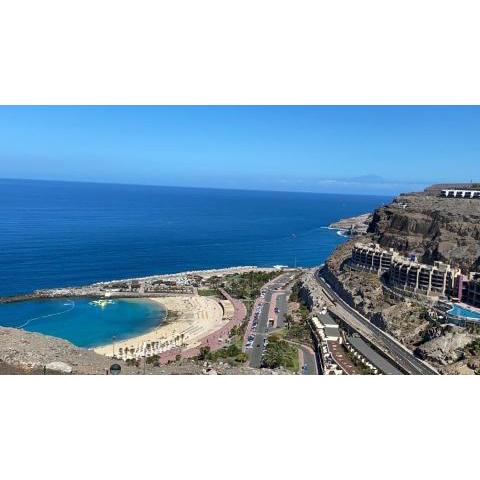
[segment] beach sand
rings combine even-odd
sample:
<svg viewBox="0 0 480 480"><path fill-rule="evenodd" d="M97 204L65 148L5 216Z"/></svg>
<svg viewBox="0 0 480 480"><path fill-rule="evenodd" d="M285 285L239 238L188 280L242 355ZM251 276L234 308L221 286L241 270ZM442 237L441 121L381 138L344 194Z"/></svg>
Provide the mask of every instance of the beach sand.
<svg viewBox="0 0 480 480"><path fill-rule="evenodd" d="M168 312L173 312L177 315L172 321L165 321L157 328L145 334L112 344L94 348L94 352L108 356L112 356L114 351L116 356L121 352L129 351L128 355L123 354L123 358L130 358L137 357L140 352L145 349L147 344L154 345L156 354L166 351L176 346L182 346L182 348L191 348L197 346L204 337L224 326L230 320L233 313L233 307L229 301L219 301L206 297L187 295L151 298L149 300L162 304ZM130 353L133 349L134 353Z"/></svg>

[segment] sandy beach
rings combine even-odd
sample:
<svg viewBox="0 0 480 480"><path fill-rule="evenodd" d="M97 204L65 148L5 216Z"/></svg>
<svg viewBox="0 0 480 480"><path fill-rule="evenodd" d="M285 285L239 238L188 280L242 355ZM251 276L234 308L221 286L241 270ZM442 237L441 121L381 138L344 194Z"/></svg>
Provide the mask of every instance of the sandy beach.
<svg viewBox="0 0 480 480"><path fill-rule="evenodd" d="M145 334L112 344L94 348L94 352L109 356L114 355L125 359L161 353L175 347L190 348L197 346L204 337L224 326L233 316L233 305L227 300L218 301L211 298L189 295L171 297L151 298L150 300L162 304L168 312L174 312L177 317L173 320L164 322L156 329Z"/></svg>

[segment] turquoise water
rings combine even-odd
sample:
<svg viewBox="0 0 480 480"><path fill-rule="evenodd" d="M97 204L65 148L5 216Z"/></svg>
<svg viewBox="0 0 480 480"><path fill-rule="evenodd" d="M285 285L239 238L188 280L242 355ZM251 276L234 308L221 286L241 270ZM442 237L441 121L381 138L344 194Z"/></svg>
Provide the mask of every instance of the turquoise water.
<svg viewBox="0 0 480 480"><path fill-rule="evenodd" d="M455 316L471 318L475 319L480 321L480 313L461 307L457 305L453 305L452 309L448 311L449 314Z"/></svg>
<svg viewBox="0 0 480 480"><path fill-rule="evenodd" d="M80 347L88 348L111 343L113 335L118 341L145 333L159 325L165 317L165 311L160 304L147 300L129 299L116 299L111 303L102 308L91 304L92 299L84 299L73 298L69 299L58 299L38 300L6 304L0 304L0 325L9 327L22 328L31 332L36 332L65 339Z"/></svg>

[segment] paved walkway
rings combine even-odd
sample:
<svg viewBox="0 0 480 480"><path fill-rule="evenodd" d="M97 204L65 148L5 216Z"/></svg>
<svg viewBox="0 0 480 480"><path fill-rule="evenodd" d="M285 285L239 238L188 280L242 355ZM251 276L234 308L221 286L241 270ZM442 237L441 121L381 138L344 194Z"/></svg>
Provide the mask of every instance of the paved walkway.
<svg viewBox="0 0 480 480"><path fill-rule="evenodd" d="M199 356L201 347L209 347L212 352L223 347L231 331L234 327L239 325L245 320L247 312L245 305L239 300L232 297L224 290L220 288L220 291L225 298L231 302L234 308L233 318L224 326L220 329L203 338L198 346L185 350L180 347L176 347L166 352L163 352L159 357L159 363L164 364L176 360L177 355L179 355L183 358L191 358Z"/></svg>
<svg viewBox="0 0 480 480"><path fill-rule="evenodd" d="M285 341L293 345L298 348L299 362L299 372L297 372L301 374L314 375L318 375L318 370L316 356L314 350L310 347L306 345L301 344L297 342L285 339ZM301 368L306 365L306 369Z"/></svg>

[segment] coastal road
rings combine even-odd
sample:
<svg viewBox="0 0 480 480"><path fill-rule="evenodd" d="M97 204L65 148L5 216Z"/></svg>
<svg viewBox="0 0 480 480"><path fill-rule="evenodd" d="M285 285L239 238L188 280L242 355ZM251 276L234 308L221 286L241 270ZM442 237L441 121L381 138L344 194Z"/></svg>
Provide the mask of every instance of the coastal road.
<svg viewBox="0 0 480 480"><path fill-rule="evenodd" d="M281 321L283 325L287 302L287 292L275 292L284 286L289 280L292 274L291 272L279 276L264 287L265 296L262 302L262 307L258 319L258 323L252 348L247 350L249 357L249 363L251 367L260 368L262 363L263 344L268 335L268 318L272 318L270 313L275 307L279 308L277 324L279 327Z"/></svg>
<svg viewBox="0 0 480 480"><path fill-rule="evenodd" d="M332 311L345 321L348 325L362 335L374 345L387 355L397 365L410 375L434 375L439 373L435 369L416 357L405 347L392 337L374 325L365 317L349 305L334 291L317 270L315 273L316 280L328 295L335 300L335 304L331 307Z"/></svg>
<svg viewBox="0 0 480 480"><path fill-rule="evenodd" d="M299 373L306 375L318 375L317 364L315 353L310 347L303 345L296 344L299 352L299 356L300 366L301 371Z"/></svg>

